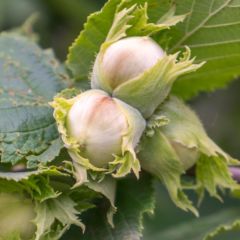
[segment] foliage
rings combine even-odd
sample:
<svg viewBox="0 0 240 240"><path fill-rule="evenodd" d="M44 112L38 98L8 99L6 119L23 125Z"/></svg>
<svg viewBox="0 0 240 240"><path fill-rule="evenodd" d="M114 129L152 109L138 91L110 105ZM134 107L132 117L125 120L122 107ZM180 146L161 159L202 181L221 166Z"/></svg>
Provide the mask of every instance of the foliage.
<svg viewBox="0 0 240 240"><path fill-rule="evenodd" d="M168 37L172 37L168 47L170 52L180 49L187 45L191 48L193 55L197 57L197 61L206 61L207 63L198 71L182 78L175 84L174 93L187 99L197 95L200 91L212 91L220 87L223 87L240 74L239 66L238 64L240 56L239 54L240 50L239 42L240 38L239 25L240 2L237 0L218 1L214 0L209 2L208 0L199 1L191 0L176 1L177 14L187 14L187 18L184 22L168 33Z"/></svg>
<svg viewBox="0 0 240 240"><path fill-rule="evenodd" d="M153 214L154 208L154 195L152 177L144 173L138 181L132 177L121 180L119 180L117 187L116 201L117 211L114 217L114 229L110 227L106 220L104 216L103 208L94 209L87 217L85 222L87 226L86 233L82 236L87 240L93 239L100 240L116 239L117 240L128 239L132 239L136 240L140 239L142 235L143 225L143 217L145 213Z"/></svg>
<svg viewBox="0 0 240 240"><path fill-rule="evenodd" d="M111 239L142 239L143 217L145 213L152 214L154 210L155 199L152 184L154 175L165 185L172 200L180 208L198 215L197 210L185 192L185 188L196 191L202 198L205 189L210 195L221 199L217 189L238 189L239 185L233 180L228 166L239 163L218 147L206 134L197 116L182 102L173 97L169 97L170 92L180 98L189 99L204 91L211 91L224 86L239 75L239 18L240 0L220 0L204 1L186 0L173 2L165 0L109 0L100 11L89 16L83 30L70 47L66 62L67 71L58 61L51 50L43 50L34 41L36 35L23 33L19 28L11 32L0 34L0 203L0 238L5 239L23 239L50 240L59 239L74 224L87 232L78 235L85 239L96 239L100 240ZM168 55L152 69L113 95L138 108L144 115L148 124L147 128L137 150L142 169L139 180L130 175L117 180L110 176L102 177L90 171L88 179L81 163L71 162L71 157L66 153L53 116L53 111L49 104L55 96L60 97L59 92L70 86L89 88L88 82L94 60L99 51L105 50L110 44L124 37L149 35L162 46ZM191 222L159 234L153 235L153 239L213 239L221 233L234 229L239 229L239 209L230 209L200 220ZM180 156L173 146L174 142L199 154L195 162L195 181L182 182L182 177L186 170ZM6 226L15 213L25 223L23 227L2 231L1 226ZM150 88L148 95L143 98L142 91ZM65 96L73 94L73 90L64 90ZM167 84L161 87L161 80L165 78ZM156 100L160 100L151 108L149 104ZM63 108L59 118L67 115ZM190 52L197 59L190 59ZM187 45L187 52L182 52ZM17 208L11 209L12 203ZM160 67L166 70L159 72ZM21 171L16 170L20 165ZM31 231L26 230L27 225ZM150 95L155 88L155 93Z"/></svg>
<svg viewBox="0 0 240 240"><path fill-rule="evenodd" d="M43 51L33 42L24 37L13 34L2 33L0 37L0 96L0 140L1 162L15 164L22 160L27 160L28 167L33 167L41 159L47 162L52 161L59 153L61 148L61 144L58 139L58 134L52 114L52 111L48 103L56 93L66 86L66 79L68 79L59 63L54 57L52 51Z"/></svg>

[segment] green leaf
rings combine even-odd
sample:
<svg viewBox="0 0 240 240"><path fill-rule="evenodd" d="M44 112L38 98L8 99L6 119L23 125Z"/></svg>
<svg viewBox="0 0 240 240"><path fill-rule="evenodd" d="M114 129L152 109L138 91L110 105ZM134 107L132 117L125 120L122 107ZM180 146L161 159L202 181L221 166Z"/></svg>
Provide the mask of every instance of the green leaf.
<svg viewBox="0 0 240 240"><path fill-rule="evenodd" d="M181 182L181 176L184 172L183 167L179 159L168 140L161 132L161 130L157 128L152 136L144 135L141 141L140 151L139 156L142 168L146 171L152 174L161 180L166 187L173 202L180 208L186 211L192 211L196 215L198 215L197 210L192 206L192 202L188 199L187 195L183 192Z"/></svg>
<svg viewBox="0 0 240 240"><path fill-rule="evenodd" d="M9 195L14 197L17 196L22 199L28 199L32 206L32 211L34 211L34 215L29 220L30 223L34 222L37 228L32 231L33 235L35 231L35 236L34 240L38 239L41 240L58 240L72 224L74 224L80 227L84 230L84 226L78 218L78 215L87 209L95 207L94 202L95 199L100 197L100 194L84 186L82 186L76 189L72 189L73 180L64 172L56 171L58 170L53 167L41 170L22 173L4 174L0 173L0 203L1 201L1 194ZM13 222L13 216L9 214L9 218L6 218L4 223L5 225ZM12 227L7 233L6 237L14 237ZM28 224L25 221L25 228L29 228ZM13 174L19 174L17 177ZM1 206L0 208L0 216L1 214ZM12 238L5 238L8 240ZM19 230L15 233L18 234Z"/></svg>
<svg viewBox="0 0 240 240"><path fill-rule="evenodd" d="M132 26L128 24L131 18L134 18L131 15L135 9L136 6L134 5L129 8L130 9L125 8L115 14L113 22L111 27L109 31L105 41L108 42L113 42L118 40L126 36L126 31Z"/></svg>
<svg viewBox="0 0 240 240"><path fill-rule="evenodd" d="M51 167L49 168L45 168L34 171L16 172L0 172L0 192L9 193L16 193L26 195L35 201L43 202L44 201L51 198L55 198L60 195L60 191L55 190L52 184L52 178L59 178L61 177L65 179L65 182L68 175L64 172L60 172L56 167ZM68 185L68 190L70 187Z"/></svg>
<svg viewBox="0 0 240 240"><path fill-rule="evenodd" d="M183 21L185 17L184 15L178 16L174 16L175 10L176 9L172 8L162 18L158 20L157 24L153 23L149 23L148 11L148 7L147 0L143 6L142 1L136 1L129 5L129 2L122 1L119 5L116 13L111 27L105 41L108 44L116 41L127 36L148 36L158 32L165 29L169 29L171 26L175 25L179 22ZM149 3L156 2L151 0Z"/></svg>
<svg viewBox="0 0 240 240"><path fill-rule="evenodd" d="M75 224L84 230L85 227L77 217L78 211L75 209L76 203L72 201L69 197L65 196L61 196L55 199L50 199L42 203L36 205L36 213L37 215L34 221L36 225L37 229L35 235L35 240L43 240L45 239L58 240L63 234L70 226L71 224Z"/></svg>
<svg viewBox="0 0 240 240"><path fill-rule="evenodd" d="M0 131L0 142L1 162L14 164L22 160L28 160L28 164L31 168L38 161L48 162L53 160L59 153L61 145L58 139L59 136L55 124L52 111L48 103L57 93L66 86L66 79L68 79L64 71L54 57L52 51L45 51L41 49L33 42L21 36L4 33L0 35Z"/></svg>
<svg viewBox="0 0 240 240"><path fill-rule="evenodd" d="M174 52L187 46L191 49L193 56L197 56L197 61L207 61L207 63L198 71L185 76L179 79L175 84L173 91L174 94L182 97L188 99L196 95L202 91L212 91L218 88L223 87L232 80L240 75L240 43L240 33L239 29L240 23L240 4L239 0L203 0L199 1L191 0L183 0L181 1L176 1L176 14L188 14L186 19L182 24L178 24L175 28L166 33L167 37L171 39L169 46L169 52Z"/></svg>
<svg viewBox="0 0 240 240"><path fill-rule="evenodd" d="M71 190L70 185L64 187L64 193L58 192L53 188L48 179L41 175L38 176L32 176L26 180L25 179L19 182L3 180L0 180L0 204L1 202L1 196L11 196L16 199L21 198L20 206L24 204L23 200L31 203L31 208L33 213L31 219L28 218L28 223L24 223L25 228L31 230L32 234L35 233L35 237L34 240L38 239L45 240L45 239L52 240L58 240L73 223L84 230L84 226L78 218L78 215L87 209L95 207L93 200L100 197L98 194L84 186L78 189ZM13 222L14 217L11 214L6 218L3 226ZM55 180L53 186L61 186L61 182ZM32 222L36 224L36 229L30 228ZM14 229L12 227L6 234L12 234ZM0 215L4 211L0 209ZM6 207L6 215L8 211ZM65 178L64 183L67 182ZM24 207L23 209L23 215L24 213ZM17 210L15 214L18 214ZM22 225L18 226L22 228ZM0 234L0 240L1 238L1 232Z"/></svg>
<svg viewBox="0 0 240 240"><path fill-rule="evenodd" d="M179 16L173 17L171 11L168 12L164 19L160 19L160 15L163 15L164 11L168 11L169 4L163 3L163 4L158 0L131 0L127 1L117 0L109 0L99 12L94 13L89 16L83 30L69 49L69 53L67 57L67 65L71 70L75 80L87 81L91 72L93 63L98 52L99 52L101 45L105 40L109 40L113 41L125 35L125 30L130 29L128 35L139 35L144 33L148 34L165 29L183 20L183 16ZM139 7L135 10L133 5L137 5ZM159 21L156 25L152 23ZM148 10L146 7L148 2ZM132 16L134 18L131 22ZM115 15L118 10L119 12ZM128 28L131 26L131 29Z"/></svg>
<svg viewBox="0 0 240 240"><path fill-rule="evenodd" d="M218 192L218 188L227 188L233 190L239 189L239 185L234 181L228 168L228 166L226 162L220 157L222 156L209 157L205 155L202 155L198 160L196 166L196 180L201 192L204 188L208 191L211 196L221 199Z"/></svg>
<svg viewBox="0 0 240 240"><path fill-rule="evenodd" d="M82 236L84 240L108 240L112 239L117 240L129 239L134 240L140 240L142 234L143 224L142 226L143 217L144 213L152 214L154 207L154 193L152 183L152 179L148 174L143 174L138 181L134 177L122 179L118 181L117 194L116 204L118 211L114 216L114 220L115 228L113 229L111 228L103 214L100 207L94 210L88 212L85 220L87 228L86 229L86 233Z"/></svg>
<svg viewBox="0 0 240 240"><path fill-rule="evenodd" d="M232 209L223 210L201 218L190 221L192 222L187 222L177 225L159 233L153 235L149 240L154 240L158 239L165 240L187 240L185 239L192 240L208 240L212 239L216 240L221 239L221 235L217 235L224 232L224 227L227 231L233 222L233 227L238 225L238 221L240 210L239 208L230 208ZM227 238L229 239L238 239L236 238ZM240 228L234 228L239 229ZM217 238L214 237L217 236Z"/></svg>
<svg viewBox="0 0 240 240"><path fill-rule="evenodd" d="M74 76L75 80L87 80L91 70L94 59L99 50L101 45L104 41L111 27L117 6L121 0L109 0L105 5L101 11L91 14L88 18L87 22L84 26L84 30L80 33L79 37L75 40L71 47L70 46L69 53L67 59L67 64Z"/></svg>
<svg viewBox="0 0 240 240"><path fill-rule="evenodd" d="M63 147L63 144L59 137L58 139L53 140L50 144L48 148L43 152L36 156L32 155L31 155L27 157L28 163L28 165L30 168L35 166L39 163L37 162L41 162L41 164L45 164L55 159L55 157L59 156L60 152Z"/></svg>
<svg viewBox="0 0 240 240"><path fill-rule="evenodd" d="M32 198L32 199L37 201L42 202L48 199L56 198L58 197L60 193L55 191L52 187L49 182L49 179L43 176L32 176L26 180L24 179L18 182L16 182L13 180L7 180L1 179L0 182L0 192L7 193L17 193L23 195L27 195Z"/></svg>

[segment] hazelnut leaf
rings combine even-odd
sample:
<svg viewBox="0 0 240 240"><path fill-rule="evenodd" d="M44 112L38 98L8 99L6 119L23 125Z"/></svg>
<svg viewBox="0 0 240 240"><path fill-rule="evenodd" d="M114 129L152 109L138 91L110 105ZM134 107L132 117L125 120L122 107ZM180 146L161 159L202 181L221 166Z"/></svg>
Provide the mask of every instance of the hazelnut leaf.
<svg viewBox="0 0 240 240"><path fill-rule="evenodd" d="M41 162L41 157L43 157L45 162L52 161L58 155L62 145L58 141L59 136L52 113L53 112L48 103L56 93L62 89L67 85L65 80L68 79L64 71L58 62L54 57L51 51L45 51L41 49L32 41L24 37L11 33L2 33L0 36L0 113L0 142L1 162L14 164L23 160L27 160L27 166L35 167L37 162ZM52 144L55 145L47 155L46 152Z"/></svg>

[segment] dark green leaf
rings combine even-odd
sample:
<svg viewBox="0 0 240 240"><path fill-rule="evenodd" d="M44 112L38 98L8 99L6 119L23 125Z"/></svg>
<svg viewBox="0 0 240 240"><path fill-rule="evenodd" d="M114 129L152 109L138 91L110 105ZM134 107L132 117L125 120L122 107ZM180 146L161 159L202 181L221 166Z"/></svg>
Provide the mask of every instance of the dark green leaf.
<svg viewBox="0 0 240 240"><path fill-rule="evenodd" d="M138 181L134 178L127 178L119 181L118 183L116 204L117 208L117 212L114 216L114 221L115 227L113 230L107 221L105 216L103 208L99 208L88 212L85 223L87 227L86 232L83 236L83 240L108 240L112 239L117 240L129 239L134 240L139 240L142 235L142 228L143 230L142 222L144 213L153 213L154 205L154 193L152 183L152 179L149 175L143 174Z"/></svg>
<svg viewBox="0 0 240 240"><path fill-rule="evenodd" d="M68 79L61 67L54 57L51 51L43 51L33 42L23 37L12 34L4 34L0 34L0 128L0 143L1 161L5 163L10 163L14 164L22 160L28 160L28 165L32 167L37 161L47 162L53 160L59 153L61 145L58 139L59 137L52 114L52 110L48 104L57 93L66 86L65 80Z"/></svg>

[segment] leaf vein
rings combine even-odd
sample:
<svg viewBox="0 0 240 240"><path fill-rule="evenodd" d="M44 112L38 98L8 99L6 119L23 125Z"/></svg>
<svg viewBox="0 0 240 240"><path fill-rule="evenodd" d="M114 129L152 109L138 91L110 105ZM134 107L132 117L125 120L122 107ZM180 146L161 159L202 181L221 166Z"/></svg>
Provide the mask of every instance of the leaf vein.
<svg viewBox="0 0 240 240"><path fill-rule="evenodd" d="M218 8L210 14L204 19L203 20L200 24L193 29L184 36L175 44L170 51L172 52L173 51L180 47L186 40L200 29L214 16L227 6L229 5L232 0L226 0L224 4L223 4Z"/></svg>

